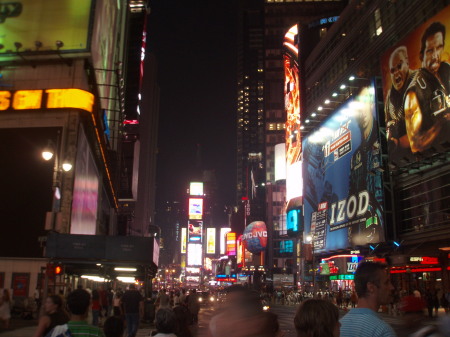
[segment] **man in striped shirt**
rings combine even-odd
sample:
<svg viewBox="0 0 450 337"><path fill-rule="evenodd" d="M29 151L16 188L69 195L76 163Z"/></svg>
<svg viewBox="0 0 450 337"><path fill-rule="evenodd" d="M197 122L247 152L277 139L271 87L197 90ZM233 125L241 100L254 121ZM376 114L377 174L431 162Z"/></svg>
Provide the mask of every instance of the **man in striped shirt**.
<svg viewBox="0 0 450 337"><path fill-rule="evenodd" d="M357 308L352 308L341 320L340 337L396 337L394 330L377 315L380 305L390 304L391 298L391 293L394 288L390 280L386 267L382 264L371 262L362 262L356 270L354 279L356 292L358 296L358 301Z"/></svg>
<svg viewBox="0 0 450 337"><path fill-rule="evenodd" d="M88 324L86 320L87 319L90 306L91 298L90 294L85 289L77 289L70 293L67 299L67 303L70 313L70 319L68 324L56 326L50 333L50 337L64 337L68 336L75 337L104 337L103 331L99 328Z"/></svg>

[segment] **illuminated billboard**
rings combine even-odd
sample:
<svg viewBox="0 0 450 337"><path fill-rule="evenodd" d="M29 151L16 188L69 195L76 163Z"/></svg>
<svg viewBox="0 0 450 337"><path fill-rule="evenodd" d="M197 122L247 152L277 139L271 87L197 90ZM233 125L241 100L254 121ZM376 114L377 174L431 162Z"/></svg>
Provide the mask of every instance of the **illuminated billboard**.
<svg viewBox="0 0 450 337"><path fill-rule="evenodd" d="M189 220L188 225L188 242L201 243L202 241L202 235L203 221L193 220Z"/></svg>
<svg viewBox="0 0 450 337"><path fill-rule="evenodd" d="M216 248L216 229L214 228L207 228L206 233L206 253L209 254L215 254Z"/></svg>
<svg viewBox="0 0 450 337"><path fill-rule="evenodd" d="M288 235L295 235L303 228L302 223L302 219L301 210L297 209L293 209L293 210L288 211L286 221L286 228L288 232Z"/></svg>
<svg viewBox="0 0 450 337"><path fill-rule="evenodd" d="M266 249L267 243L267 228L265 222L261 221L254 221L246 227L242 236L242 241L246 249L252 253L257 254L261 252Z"/></svg>
<svg viewBox="0 0 450 337"><path fill-rule="evenodd" d="M298 25L293 25L285 35L283 44L284 52L283 56L285 77L284 88L284 94L286 118L286 138L285 142L286 154L286 161L287 199L288 201L302 196L302 186L301 165L300 160L302 151L301 130L301 98L299 56L298 50L299 42Z"/></svg>
<svg viewBox="0 0 450 337"><path fill-rule="evenodd" d="M226 250L226 234L231 231L231 228L220 228L220 254L225 254Z"/></svg>
<svg viewBox="0 0 450 337"><path fill-rule="evenodd" d="M370 85L361 89L360 93L344 104L303 141L303 175L305 184L304 207L304 220L305 234L313 236L315 251L327 251L341 249L384 241L383 193L380 146L374 85Z"/></svg>
<svg viewBox="0 0 450 337"><path fill-rule="evenodd" d="M236 256L237 252L236 241L236 233L232 232L228 232L226 235L226 255L231 256Z"/></svg>
<svg viewBox="0 0 450 337"><path fill-rule="evenodd" d="M189 194L192 196L203 196L203 183L201 182L191 182L190 185Z"/></svg>
<svg viewBox="0 0 450 337"><path fill-rule="evenodd" d="M83 127L81 127L78 134L78 143L75 167L73 195L71 218L70 234L77 234L92 235L97 234L97 214L98 204L99 182L99 175L94 158L89 146Z"/></svg>
<svg viewBox="0 0 450 337"><path fill-rule="evenodd" d="M275 150L275 181L285 180L286 178L286 147L285 143L275 145L275 146L274 152Z"/></svg>
<svg viewBox="0 0 450 337"><path fill-rule="evenodd" d="M423 23L383 54L381 59L386 125L386 132L390 162L398 166L403 166L439 152L447 152L450 148L450 103L448 98L450 93L450 37L448 33L450 26L450 5L436 15ZM409 30L408 26L403 29Z"/></svg>
<svg viewBox="0 0 450 337"><path fill-rule="evenodd" d="M202 246L201 244L197 244L189 243L187 246L187 265L190 266L200 266L203 264L202 261Z"/></svg>
<svg viewBox="0 0 450 337"><path fill-rule="evenodd" d="M19 1L0 2L1 13L0 22L0 44L4 46L0 51L0 61L13 57L18 58L17 51L30 51L44 54L49 51L74 52L83 52L89 50L89 30L91 19L91 14L94 13L92 1L88 0L23 0Z"/></svg>
<svg viewBox="0 0 450 337"><path fill-rule="evenodd" d="M203 199L201 198L189 198L189 203L188 207L189 211L189 219L202 219L203 211Z"/></svg>
<svg viewBox="0 0 450 337"><path fill-rule="evenodd" d="M182 254L186 254L187 236L187 228L183 227L182 229L181 227L181 252Z"/></svg>

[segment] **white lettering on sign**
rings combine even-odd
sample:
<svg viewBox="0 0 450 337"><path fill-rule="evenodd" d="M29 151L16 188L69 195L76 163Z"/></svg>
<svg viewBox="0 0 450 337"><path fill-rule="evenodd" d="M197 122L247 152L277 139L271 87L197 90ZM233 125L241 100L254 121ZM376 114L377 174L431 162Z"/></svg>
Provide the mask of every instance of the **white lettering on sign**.
<svg viewBox="0 0 450 337"><path fill-rule="evenodd" d="M267 231L262 231L254 233L249 233L243 234L242 240L245 240L253 238L262 237L267 237Z"/></svg>
<svg viewBox="0 0 450 337"><path fill-rule="evenodd" d="M349 262L347 264L347 272L355 272L357 268L357 263Z"/></svg>

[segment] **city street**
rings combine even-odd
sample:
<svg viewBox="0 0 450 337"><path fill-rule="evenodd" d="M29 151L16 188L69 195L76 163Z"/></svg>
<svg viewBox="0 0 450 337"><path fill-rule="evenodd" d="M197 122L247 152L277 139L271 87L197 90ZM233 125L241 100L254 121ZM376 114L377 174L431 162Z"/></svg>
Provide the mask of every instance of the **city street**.
<svg viewBox="0 0 450 337"><path fill-rule="evenodd" d="M271 308L272 312L277 314L281 329L284 333L284 337L295 337L296 335L293 320L297 306L277 305L273 305ZM5 331L1 330L0 335L2 337L31 337L34 333L37 324L37 320L24 320L16 318L11 321L12 330ZM191 330L194 336L199 337L203 337L207 336L208 326L210 320L216 313L215 308L202 308L199 314L199 324L191 327ZM401 317L394 317L384 313L380 313L381 318L392 326L399 336L404 329ZM142 324L138 332L137 337L148 337L154 329L154 326L149 324ZM425 321L426 324L433 324L437 320L434 319ZM440 308L439 315L440 316L445 314L442 308ZM345 315L346 311L340 310L341 317Z"/></svg>

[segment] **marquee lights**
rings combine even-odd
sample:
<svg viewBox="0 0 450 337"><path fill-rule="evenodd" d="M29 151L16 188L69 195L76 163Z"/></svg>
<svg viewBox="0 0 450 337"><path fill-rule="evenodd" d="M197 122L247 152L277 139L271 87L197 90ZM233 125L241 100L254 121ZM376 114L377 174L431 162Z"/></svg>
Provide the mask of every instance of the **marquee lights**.
<svg viewBox="0 0 450 337"><path fill-rule="evenodd" d="M70 108L80 109L93 113L94 96L89 92L79 89L69 88L71 89L57 89L35 90L2 91L0 91L0 111L11 110L26 110L47 109Z"/></svg>

